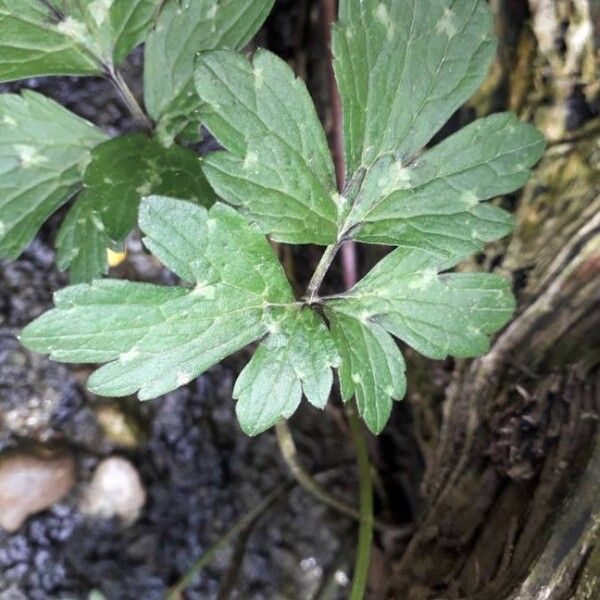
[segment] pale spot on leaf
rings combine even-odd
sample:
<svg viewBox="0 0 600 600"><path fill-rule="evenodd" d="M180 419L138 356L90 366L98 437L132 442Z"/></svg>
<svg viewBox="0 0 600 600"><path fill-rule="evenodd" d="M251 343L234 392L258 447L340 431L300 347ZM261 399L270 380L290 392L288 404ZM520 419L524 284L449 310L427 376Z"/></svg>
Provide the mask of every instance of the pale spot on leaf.
<svg viewBox="0 0 600 600"><path fill-rule="evenodd" d="M119 358L122 362L130 362L134 360L140 356L140 353L138 349L134 347L129 351L125 353L122 353Z"/></svg>
<svg viewBox="0 0 600 600"><path fill-rule="evenodd" d="M382 3L379 3L375 11L375 17L379 22L387 27L390 23L390 17L386 5Z"/></svg>
<svg viewBox="0 0 600 600"><path fill-rule="evenodd" d="M216 291L214 285L207 284L206 282L199 282L195 287L192 293L192 297L204 298L210 300L215 298Z"/></svg>
<svg viewBox="0 0 600 600"><path fill-rule="evenodd" d="M90 3L88 8L89 12L96 23L99 26L103 25L106 22L113 0L96 0Z"/></svg>
<svg viewBox="0 0 600 600"><path fill-rule="evenodd" d="M421 290L427 290L431 285L438 277L437 271L433 269L425 269L420 275L420 276L409 283L408 286L410 289Z"/></svg>
<svg viewBox="0 0 600 600"><path fill-rule="evenodd" d="M256 89L261 89L264 83L264 74L261 68L255 67L254 69L254 73L255 85Z"/></svg>
<svg viewBox="0 0 600 600"><path fill-rule="evenodd" d="M258 163L258 157L256 153L252 152L248 152L244 161L243 165L244 169L248 170L254 166Z"/></svg>
<svg viewBox="0 0 600 600"><path fill-rule="evenodd" d="M22 168L27 169L48 162L48 158L39 153L38 149L34 147L26 145L16 145L15 150L17 151L19 160Z"/></svg>
<svg viewBox="0 0 600 600"><path fill-rule="evenodd" d="M177 373L176 380L178 386L182 386L187 384L193 379L192 375L188 372L187 372L182 371Z"/></svg>
<svg viewBox="0 0 600 600"><path fill-rule="evenodd" d="M437 33L441 34L445 34L448 38L452 38L457 34L458 30L454 22L452 9L446 8L442 17L436 25L436 29Z"/></svg>
<svg viewBox="0 0 600 600"><path fill-rule="evenodd" d="M474 192L470 191L464 191L460 197L460 201L470 207L476 207L479 203L479 198Z"/></svg>
<svg viewBox="0 0 600 600"><path fill-rule="evenodd" d="M59 32L79 42L85 42L88 36L88 32L85 24L69 16L64 20L59 23L56 27Z"/></svg>
<svg viewBox="0 0 600 600"><path fill-rule="evenodd" d="M136 187L136 192L141 196L146 196L150 194L152 189L151 183L147 182L142 185L137 188Z"/></svg>
<svg viewBox="0 0 600 600"><path fill-rule="evenodd" d="M218 6L216 2L210 6L207 11L206 14L207 19L212 20L217 16L218 10Z"/></svg>

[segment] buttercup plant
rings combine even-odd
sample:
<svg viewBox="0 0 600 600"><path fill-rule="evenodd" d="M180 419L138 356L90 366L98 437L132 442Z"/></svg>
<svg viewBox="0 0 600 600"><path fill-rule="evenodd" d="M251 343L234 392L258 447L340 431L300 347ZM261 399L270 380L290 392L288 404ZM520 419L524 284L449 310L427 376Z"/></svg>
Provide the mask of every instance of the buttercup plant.
<svg viewBox="0 0 600 600"><path fill-rule="evenodd" d="M15 257L54 210L81 189L58 237L59 263L70 266L73 279L87 282L105 271L104 247L122 242L138 220L146 248L183 281L173 287L99 279L57 292L54 308L24 329L22 343L61 362L105 364L88 379L89 390L106 397L136 394L145 401L188 383L232 353L254 343L259 345L235 384L236 412L243 431L254 436L291 417L304 397L317 409L326 406L337 369L343 401L355 400L358 412L372 433L382 432L393 406L406 392L405 364L396 339L431 358L478 356L488 349L490 336L508 322L515 307L508 281L493 274L450 272L464 259L511 231L512 217L486 200L521 188L545 149L542 135L507 112L478 120L429 149L424 148L484 80L495 52L490 10L484 0L342 0L333 34L334 67L343 107L345 185L339 190L326 138L308 91L286 63L264 49L249 57L238 52L262 23L274 0L139 1L99 0L90 3L26 0L17 10L0 0L0 79L55 73L106 74L117 86L145 133L105 141L104 134L50 101L32 93L0 97L0 188L8 191L0 200L0 251ZM321 293L322 282L342 245L348 241L393 246L393 250L350 290L327 296ZM349 422L358 452L361 487L360 530L352 600L364 597L373 518L368 454L354 415ZM269 240L284 244L320 244L326 248L303 297L296 298ZM133 47L145 39L145 115L115 67ZM176 142L198 138L198 124L204 125L223 148L200 159ZM55 27L39 56L32 39L50 21ZM18 46L24 55L6 51Z"/></svg>
<svg viewBox="0 0 600 600"><path fill-rule="evenodd" d="M199 118L224 149L202 158L202 171L219 200L210 210L180 199L152 195L141 203L139 221L146 247L187 284L176 288L117 281L102 281L71 287L55 294L56 307L23 330L22 343L61 362L107 363L89 379L89 388L98 395L154 398L187 383L229 355L254 342L261 342L234 387L238 417L244 432L254 436L295 413L303 394L312 405L322 409L330 395L334 368L338 370L343 400L355 398L359 413L373 433L380 433L389 418L393 401L402 398L406 389L405 365L395 337L430 358L477 356L488 349L488 336L506 324L515 307L508 281L488 273L448 273L464 258L511 231L511 215L484 200L521 188L545 148L541 133L506 112L476 121L429 150L422 150L455 110L471 96L485 77L495 51L490 11L483 0L420 0L404 1L344 0L333 35L335 70L343 105L346 172L346 187L337 191L333 163L322 128L305 85L280 58L262 49L249 58L233 50L204 51L198 54L194 76ZM349 240L397 247L350 291L327 297L319 295L323 279L342 244ZM280 243L327 245L305 296L297 300L265 235Z"/></svg>

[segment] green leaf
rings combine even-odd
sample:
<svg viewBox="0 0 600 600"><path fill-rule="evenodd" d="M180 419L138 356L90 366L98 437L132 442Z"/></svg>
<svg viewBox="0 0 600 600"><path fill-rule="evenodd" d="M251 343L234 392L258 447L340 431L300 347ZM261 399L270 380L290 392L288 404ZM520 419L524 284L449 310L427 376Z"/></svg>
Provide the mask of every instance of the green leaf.
<svg viewBox="0 0 600 600"><path fill-rule="evenodd" d="M233 395L238 401L236 408L238 419L244 432L250 435L256 435L270 428L281 418L289 418L299 406L303 392L310 403L322 410L328 401L333 380L331 368L338 364L338 355L329 333L322 319L309 308L290 308L283 313L281 321L273 323L270 335L257 349L251 361L242 372L236 383Z"/></svg>
<svg viewBox="0 0 600 600"><path fill-rule="evenodd" d="M107 258L107 249L112 243L106 232L101 216L96 208L93 197L84 191L73 205L61 226L56 240L57 256L57 265L64 270L69 269L70 283L80 283L93 280L106 273L108 269Z"/></svg>
<svg viewBox="0 0 600 600"><path fill-rule="evenodd" d="M381 155L392 153L405 163L432 138L450 117L476 90L487 74L496 46L492 38L492 22L490 10L484 0L342 0L340 6L340 21L334 28L333 45L336 75L343 103L346 164L349 178L362 167L368 167Z"/></svg>
<svg viewBox="0 0 600 600"><path fill-rule="evenodd" d="M230 51L214 51L200 54L196 71L196 87L203 103L200 112L201 120L228 152L212 153L204 159L203 169L209 181L219 196L236 206L265 232L281 242L328 244L335 241L337 232L337 198L333 164L325 136L305 84L295 77L288 65L269 52L258 51L251 62L241 55Z"/></svg>
<svg viewBox="0 0 600 600"><path fill-rule="evenodd" d="M106 139L105 135L97 128L65 109L55 102L36 93L27 91L20 95L0 94L0 255L15 259L32 240L45 220L70 198L80 186L83 172L90 159L90 150Z"/></svg>
<svg viewBox="0 0 600 600"><path fill-rule="evenodd" d="M489 347L489 335L500 329L510 319L515 307L509 284L506 280L495 275L482 273L439 273L458 263L463 256L452 251L437 251L412 248L398 248L383 260L349 292L328 303L330 310L356 318L364 324L376 323L429 358L442 359L448 356L471 357L485 353Z"/></svg>
<svg viewBox="0 0 600 600"><path fill-rule="evenodd" d="M190 150L177 146L166 149L156 141L141 134L131 134L110 140L92 150L92 159L84 174L84 183L87 195L93 198L94 211L100 218L109 237L120 243L131 231L136 224L140 198L154 194L175 196L208 206L214 202L215 196L202 173L199 158Z"/></svg>
<svg viewBox="0 0 600 600"><path fill-rule="evenodd" d="M200 102L195 91L193 81L194 60L198 52L217 48L234 49L243 48L259 30L272 8L274 0L183 0L166 4L160 16L155 30L150 34L145 47L145 103L150 115L158 122L158 133L167 140L171 140L183 132L196 127L195 138L198 138L199 121L197 113Z"/></svg>
<svg viewBox="0 0 600 600"><path fill-rule="evenodd" d="M511 192L523 186L531 175L530 168L540 159L545 147L544 137L531 125L520 123L512 113L503 113L476 121L450 137L407 166L390 154L381 158L369 169L346 222L346 230L354 230L351 236L364 242L434 248L444 243L453 242L467 254L479 251L485 243L502 237L511 231L513 222L511 215L491 205L482 205L481 201Z"/></svg>
<svg viewBox="0 0 600 600"><path fill-rule="evenodd" d="M331 326L331 332L341 356L341 364L339 374L342 397L347 402L355 395L358 410L370 430L377 435L382 431L390 416L392 407L392 401L401 399L405 395L406 389L405 367L404 360L395 342L382 327L375 322L366 323L341 311L326 309L326 314Z"/></svg>
<svg viewBox="0 0 600 600"><path fill-rule="evenodd" d="M291 289L280 264L264 236L250 226L242 216L231 208L217 202L209 212L185 201L154 197L143 202L140 212L140 227L146 235L144 242L147 248L169 268L184 280L197 285L196 295L210 295L212 285L220 283L235 295L248 293L255 297L257 304L288 304L294 300Z"/></svg>
<svg viewBox="0 0 600 600"><path fill-rule="evenodd" d="M0 0L0 81L8 81L43 75L94 75L99 73L98 61L85 52L77 38L86 31L85 26L77 27L73 21L68 22L57 17L49 7L39 0Z"/></svg>
<svg viewBox="0 0 600 600"><path fill-rule="evenodd" d="M157 11L160 7L163 0L114 0L110 8L109 17L110 29L112 33L113 61L118 65L125 59L134 48L146 41L149 33L156 21ZM101 3L107 0L100 0Z"/></svg>
<svg viewBox="0 0 600 600"><path fill-rule="evenodd" d="M232 209L218 204L208 212L202 207L176 200L155 197L144 201L141 210L141 226L148 236L146 243L165 264L196 285L193 289L105 280L68 288L55 295L56 308L36 320L23 331L22 341L28 348L50 354L53 359L64 362L105 362L109 363L94 373L88 383L90 390L103 396L124 396L138 391L141 399L153 398L185 384L230 354L268 333L273 314L293 302L291 289L269 243Z"/></svg>
<svg viewBox="0 0 600 600"><path fill-rule="evenodd" d="M343 398L348 401L355 394L359 411L372 431L379 434L388 420L393 399L402 399L406 389L404 360L390 334L398 338L428 357L441 359L447 356L470 357L485 353L489 347L488 335L500 329L510 318L515 306L508 282L492 274L440 273L456 264L463 256L450 248L440 251L412 248L398 248L383 260L349 292L325 301L325 311L342 360L340 379Z"/></svg>
<svg viewBox="0 0 600 600"><path fill-rule="evenodd" d="M104 66L108 67L120 63L134 47L143 42L152 25L161 0L88 0L84 3L65 0L44 1L40 0L0 0L0 82L45 75L100 75Z"/></svg>

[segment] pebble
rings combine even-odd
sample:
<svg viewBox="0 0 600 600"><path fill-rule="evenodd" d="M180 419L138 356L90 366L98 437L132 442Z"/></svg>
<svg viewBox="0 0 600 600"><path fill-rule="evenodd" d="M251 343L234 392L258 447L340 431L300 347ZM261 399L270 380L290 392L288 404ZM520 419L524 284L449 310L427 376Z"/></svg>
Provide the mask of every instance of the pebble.
<svg viewBox="0 0 600 600"><path fill-rule="evenodd" d="M73 457L69 455L45 458L31 455L16 451L11 451L0 455L0 527L8 532L12 533L18 530L28 517L46 509L64 497L73 487L76 477L75 473L76 469Z"/></svg>
<svg viewBox="0 0 600 600"><path fill-rule="evenodd" d="M119 517L126 524L132 524L139 517L146 500L146 493L141 481L139 474L131 462L121 457L110 457L99 464L94 473L88 488L84 495L81 505L81 511L88 516L107 518Z"/></svg>

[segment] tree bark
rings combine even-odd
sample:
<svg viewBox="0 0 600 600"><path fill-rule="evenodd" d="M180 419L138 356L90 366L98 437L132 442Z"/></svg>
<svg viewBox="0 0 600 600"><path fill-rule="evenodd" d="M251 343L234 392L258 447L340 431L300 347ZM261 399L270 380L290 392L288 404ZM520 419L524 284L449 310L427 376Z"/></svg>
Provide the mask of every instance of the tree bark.
<svg viewBox="0 0 600 600"><path fill-rule="evenodd" d="M515 207L516 232L508 242L493 245L477 262L511 277L520 305L516 316L482 359L457 362L440 409L434 389L411 390L416 439L424 440L425 470L422 487L422 507L414 534L394 566L390 597L409 600L458 599L487 600L591 600L600 597L600 445L597 428L600 401L600 120L597 116L600 96L596 5L585 0L492 0L500 41L499 57L486 84L469 108L478 117L503 108L517 111L523 119L535 122L549 140L548 150L531 181L518 198L503 199ZM441 415L434 435L419 429L426 415ZM414 370L425 371L430 364L412 357Z"/></svg>

